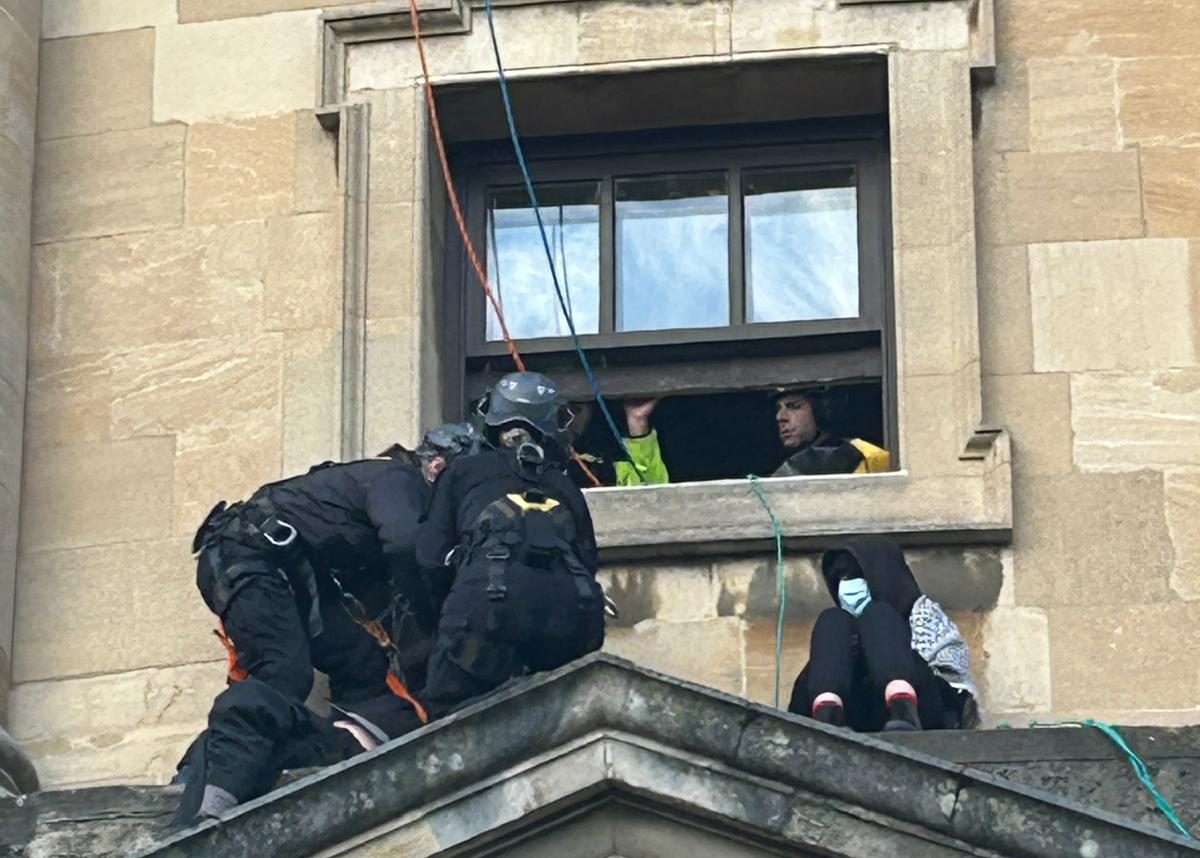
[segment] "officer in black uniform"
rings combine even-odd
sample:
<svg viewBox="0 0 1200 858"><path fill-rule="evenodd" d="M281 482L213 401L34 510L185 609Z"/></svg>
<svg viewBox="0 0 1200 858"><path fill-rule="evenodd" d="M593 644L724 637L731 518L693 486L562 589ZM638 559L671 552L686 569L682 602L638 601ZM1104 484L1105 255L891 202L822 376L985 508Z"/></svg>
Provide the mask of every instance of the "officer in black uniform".
<svg viewBox="0 0 1200 858"><path fill-rule="evenodd" d="M228 794L244 801L250 791L240 779L267 766L251 750L254 734L279 742L295 733L280 724L303 725L302 706L312 687L314 666L329 676L332 701L343 706L389 698L397 686L390 673L414 685L420 681L404 675L405 661L424 664L430 644L414 658L406 659L403 645L392 648L393 659L356 619L381 628L395 641L430 639L437 619L415 562L416 525L428 499L428 484L452 458L477 450L479 434L462 423L430 431L413 460L394 448L388 456L343 464L324 463L299 476L263 486L247 502L216 505L197 533L192 547L199 553L197 583L205 602L220 619L232 655L231 684L214 702L209 729L194 743L181 762L178 779L188 783L179 818L193 818L214 804L228 806ZM380 612L393 615L382 627L378 622Z"/></svg>
<svg viewBox="0 0 1200 858"><path fill-rule="evenodd" d="M451 463L435 486L427 520L422 524L417 543L417 560L422 569L448 569L454 578L442 610L422 700L432 715L441 714L464 700L489 692L513 676L558 667L602 646L604 631L604 600L596 580L597 552L592 522L583 495L563 472L565 455L560 440L565 405L552 380L538 373L522 372L505 375L491 394L485 418L491 449Z"/></svg>

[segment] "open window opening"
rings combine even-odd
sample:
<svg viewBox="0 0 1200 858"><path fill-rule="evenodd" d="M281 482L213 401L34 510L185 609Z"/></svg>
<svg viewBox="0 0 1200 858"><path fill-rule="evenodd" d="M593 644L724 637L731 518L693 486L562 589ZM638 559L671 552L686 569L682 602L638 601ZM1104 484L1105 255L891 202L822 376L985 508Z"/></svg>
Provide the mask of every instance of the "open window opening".
<svg viewBox="0 0 1200 858"><path fill-rule="evenodd" d="M455 150L473 240L480 249L508 328L530 368L550 374L573 402L593 399L555 294L536 215L540 215L576 330L623 430L622 398L662 397L652 419L673 482L772 474L784 457L768 390L822 387L837 401L835 423L821 430L887 448L896 462L885 67L879 61L791 62L731 69L688 69L688 91L705 94L684 104L662 101L652 122L647 100L681 70L523 82L528 153L542 208L534 212L499 124L491 126L478 89L446 92L443 107L462 136ZM448 229L444 344L452 370L446 386L445 411L455 417L513 367L498 321ZM576 446L609 457L618 449L602 420L594 420ZM813 85L841 80L841 103ZM581 88L589 91L591 114L579 114Z"/></svg>

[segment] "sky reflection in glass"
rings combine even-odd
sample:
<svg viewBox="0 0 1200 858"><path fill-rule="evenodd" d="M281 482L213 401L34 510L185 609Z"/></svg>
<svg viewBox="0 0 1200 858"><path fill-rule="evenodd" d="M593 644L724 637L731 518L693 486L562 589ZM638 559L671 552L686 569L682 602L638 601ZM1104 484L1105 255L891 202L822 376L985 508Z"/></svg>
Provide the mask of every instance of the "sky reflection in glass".
<svg viewBox="0 0 1200 858"><path fill-rule="evenodd" d="M705 174L617 180L616 187L617 331L724 326L729 324L728 249L728 201L724 174Z"/></svg>
<svg viewBox="0 0 1200 858"><path fill-rule="evenodd" d="M490 194L488 210L487 270L512 337L519 339L570 335L558 302L534 212L523 189L505 189ZM538 188L538 195L560 282L568 302L578 334L599 332L599 182ZM488 303L486 333L489 342L503 339L496 314Z"/></svg>
<svg viewBox="0 0 1200 858"><path fill-rule="evenodd" d="M858 316L859 275L856 190L852 170L828 172L786 170L749 174L745 178L746 321L765 322L850 318Z"/></svg>

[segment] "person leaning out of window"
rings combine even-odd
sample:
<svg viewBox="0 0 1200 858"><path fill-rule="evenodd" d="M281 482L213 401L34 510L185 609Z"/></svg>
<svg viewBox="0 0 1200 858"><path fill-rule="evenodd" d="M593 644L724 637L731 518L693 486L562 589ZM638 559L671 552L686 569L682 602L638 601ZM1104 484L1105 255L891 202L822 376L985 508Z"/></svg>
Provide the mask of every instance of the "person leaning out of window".
<svg viewBox="0 0 1200 858"><path fill-rule="evenodd" d="M609 455L577 450L578 457L603 485L631 486L669 483L670 476L663 458L656 430L651 426L651 417L660 400L656 398L631 398L624 401L624 410L628 434L621 439L626 451L617 452L615 442ZM595 407L590 403L578 403L571 406L573 416L567 430L569 440L574 445L587 429L595 414ZM568 464L567 473L578 486L587 487L593 484L577 462L573 460Z"/></svg>
<svg viewBox="0 0 1200 858"><path fill-rule="evenodd" d="M889 451L861 439L840 437L831 431L836 419L832 413L830 392L822 388L788 388L772 394L775 407L775 417L779 438L785 450L785 461L770 475L774 477L883 472L890 469Z"/></svg>

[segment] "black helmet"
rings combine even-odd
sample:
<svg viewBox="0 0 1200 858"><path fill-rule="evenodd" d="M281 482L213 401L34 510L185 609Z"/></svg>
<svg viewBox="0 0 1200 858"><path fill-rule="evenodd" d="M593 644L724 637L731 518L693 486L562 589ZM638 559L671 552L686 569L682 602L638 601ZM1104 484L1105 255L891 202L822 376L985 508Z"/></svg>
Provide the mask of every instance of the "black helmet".
<svg viewBox="0 0 1200 858"><path fill-rule="evenodd" d="M821 431L831 431L835 422L837 408L834 401L836 396L834 388L828 384L810 384L778 387L768 393L772 406L777 406L780 400L786 396L800 395L808 400L812 409L814 420Z"/></svg>
<svg viewBox="0 0 1200 858"><path fill-rule="evenodd" d="M554 382L545 375L535 372L516 372L505 375L491 392L485 417L486 425L493 428L512 423L519 423L536 431L544 439L556 439L563 428L561 418L565 401L559 393Z"/></svg>
<svg viewBox="0 0 1200 858"><path fill-rule="evenodd" d="M426 459L440 455L446 458L447 464L456 457L463 455L469 455L477 453L483 440L475 427L468 423L446 423L427 431L415 452L419 458Z"/></svg>

